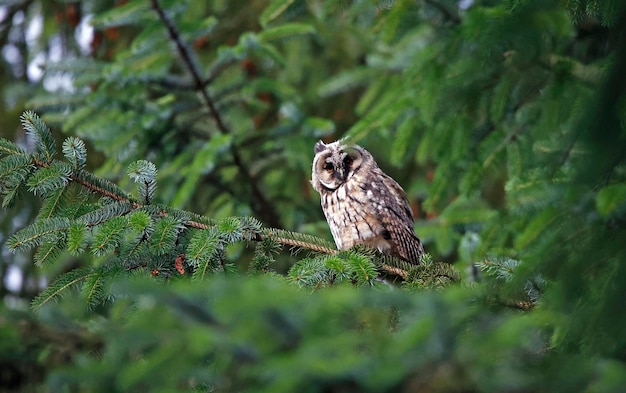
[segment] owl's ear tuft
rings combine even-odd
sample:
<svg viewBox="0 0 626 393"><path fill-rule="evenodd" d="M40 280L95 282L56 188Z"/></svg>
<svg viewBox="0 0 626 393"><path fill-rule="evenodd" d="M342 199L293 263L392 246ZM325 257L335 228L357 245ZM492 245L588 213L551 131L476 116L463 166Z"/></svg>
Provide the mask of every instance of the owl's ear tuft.
<svg viewBox="0 0 626 393"><path fill-rule="evenodd" d="M315 145L314 150L315 154L319 153L325 149L326 147L326 146L320 139Z"/></svg>

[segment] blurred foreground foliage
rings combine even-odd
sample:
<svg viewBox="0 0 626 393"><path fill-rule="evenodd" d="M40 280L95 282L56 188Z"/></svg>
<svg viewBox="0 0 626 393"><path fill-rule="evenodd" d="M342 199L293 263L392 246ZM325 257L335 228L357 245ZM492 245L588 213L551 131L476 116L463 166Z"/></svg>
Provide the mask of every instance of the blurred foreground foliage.
<svg viewBox="0 0 626 393"><path fill-rule="evenodd" d="M626 94L626 22L623 2L615 0L397 1L130 1L9 1L0 5L0 43L3 49L0 162L3 305L0 321L0 385L8 391L507 391L564 391L619 392L626 384L626 314L622 313L626 286ZM345 136L371 150L381 166L404 186L417 216L416 231L432 256L415 269L359 249L335 254L317 199L308 183L314 141ZM402 268L406 282L389 286L376 279L379 270ZM24 280L17 290L7 287L9 273L18 270ZM455 262L458 270L431 260ZM33 301L35 312L22 305Z"/></svg>

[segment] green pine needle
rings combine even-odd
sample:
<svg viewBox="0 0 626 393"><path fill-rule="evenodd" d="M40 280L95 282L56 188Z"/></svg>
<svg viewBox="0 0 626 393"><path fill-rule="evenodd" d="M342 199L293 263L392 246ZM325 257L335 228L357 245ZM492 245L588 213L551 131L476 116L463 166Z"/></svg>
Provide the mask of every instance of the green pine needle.
<svg viewBox="0 0 626 393"><path fill-rule="evenodd" d="M358 285L366 285L373 286L375 280L378 276L378 270L372 260L366 256L358 253L348 251L345 256L345 261L354 273L354 277Z"/></svg>
<svg viewBox="0 0 626 393"><path fill-rule="evenodd" d="M223 244L221 232L215 228L211 228L207 230L197 231L196 230L191 240L187 249L187 256L188 260L194 263L199 264L211 259L215 254L217 249Z"/></svg>
<svg viewBox="0 0 626 393"><path fill-rule="evenodd" d="M85 282L90 277L95 274L91 267L85 267L72 270L62 275L54 281L32 301L31 306L36 312L48 303L56 300L60 298L66 293L73 288L76 288Z"/></svg>
<svg viewBox="0 0 626 393"><path fill-rule="evenodd" d="M325 265L327 269L331 270L334 275L333 280L334 283L340 283L344 281L351 280L354 273L354 269L353 269L351 264L348 264L346 260L337 256L330 256L325 259Z"/></svg>
<svg viewBox="0 0 626 393"><path fill-rule="evenodd" d="M91 248L91 251L94 256L103 256L113 252L119 245L123 237L123 233L128 229L128 219L125 217L118 216L110 218L110 219L97 227L97 231L94 236Z"/></svg>
<svg viewBox="0 0 626 393"><path fill-rule="evenodd" d="M68 191L69 187L65 186L52 191L48 193L39 212L38 217L41 218L48 218L59 215L60 210L67 205L68 201Z"/></svg>
<svg viewBox="0 0 626 393"><path fill-rule="evenodd" d="M138 210L129 214L129 225L132 230L137 233L146 234L146 235L150 233L153 225L152 217L146 211L142 210Z"/></svg>
<svg viewBox="0 0 626 393"><path fill-rule="evenodd" d="M6 181L10 181L10 183L15 184L23 181L32 167L32 157L29 155L11 155L0 159L0 180Z"/></svg>
<svg viewBox="0 0 626 393"><path fill-rule="evenodd" d="M138 184L138 190L140 199L143 203L148 204L152 201L156 192L156 184L157 168L153 163L145 160L139 160L130 164L128 170L128 175L134 182Z"/></svg>
<svg viewBox="0 0 626 393"><path fill-rule="evenodd" d="M69 137L65 139L62 145L62 151L67 160L69 161L72 166L74 170L81 170L85 165L87 156L87 152L85 144L81 139L74 137Z"/></svg>
<svg viewBox="0 0 626 393"><path fill-rule="evenodd" d="M107 263L93 269L91 273L85 279L82 285L81 292L87 306L91 309L106 303L112 299L112 293L111 285L119 275L125 272L125 270L121 264L115 263Z"/></svg>
<svg viewBox="0 0 626 393"><path fill-rule="evenodd" d="M13 205L14 202L16 198L19 194L20 188L21 190L20 184L15 184L13 185L9 185L5 188L3 187L1 196L2 195L3 196L2 205L3 208L7 208Z"/></svg>
<svg viewBox="0 0 626 393"><path fill-rule="evenodd" d="M221 233L225 242L231 244L241 240L242 236L242 226L240 220L236 217L227 217L218 223L217 228Z"/></svg>
<svg viewBox="0 0 626 393"><path fill-rule="evenodd" d="M84 183L89 184L90 190L98 193L101 195L106 195L103 193L108 193L115 196L119 199L130 200L130 195L123 190L117 185L107 180L97 176L89 172L84 170L77 171L74 176L75 180L76 181L81 184Z"/></svg>
<svg viewBox="0 0 626 393"><path fill-rule="evenodd" d="M266 237L256 244L254 256L251 262L250 271L254 273L267 273L270 269L270 265L275 262L274 255L278 253L282 248L280 243L269 237Z"/></svg>
<svg viewBox="0 0 626 393"><path fill-rule="evenodd" d="M226 234L215 227L206 230L196 231L194 234L187 249L187 257L189 261L195 265L193 280L204 280L207 276L216 271L221 270L222 266Z"/></svg>
<svg viewBox="0 0 626 393"><path fill-rule="evenodd" d="M510 258L489 258L477 263L479 267L485 274L498 278L497 279L508 281L512 280L515 271L520 264L520 261Z"/></svg>
<svg viewBox="0 0 626 393"><path fill-rule="evenodd" d="M421 264L410 269L404 283L404 287L411 289L441 289L451 285L460 281L460 273L453 265L443 262L431 262Z"/></svg>
<svg viewBox="0 0 626 393"><path fill-rule="evenodd" d="M130 164L128 168L128 174L131 179L135 182L143 183L144 182L150 182L156 180L157 173L157 169L155 165L151 162L144 160L139 160Z"/></svg>
<svg viewBox="0 0 626 393"><path fill-rule="evenodd" d="M10 155L14 155L27 156L28 154L19 146L15 143L8 140L4 138L0 138L0 155L4 154L10 156Z"/></svg>
<svg viewBox="0 0 626 393"><path fill-rule="evenodd" d="M248 216L243 217L239 217L238 219L241 226L242 236L244 239L250 241L256 239L258 235L263 229L263 225L258 219Z"/></svg>
<svg viewBox="0 0 626 393"><path fill-rule="evenodd" d="M70 227L68 231L67 246L68 251L73 255L79 255L85 251L87 244L87 229L85 225L79 221L75 221Z"/></svg>
<svg viewBox="0 0 626 393"><path fill-rule="evenodd" d="M29 155L11 155L0 160L0 193L3 197L2 206L4 208L8 207L12 204L22 188L21 185L27 179L34 167L32 164L32 157Z"/></svg>
<svg viewBox="0 0 626 393"><path fill-rule="evenodd" d="M50 130L37 114L31 111L26 111L20 117L22 124L28 136L35 142L38 151L44 159L45 163L51 164L56 154L56 144L54 139Z"/></svg>
<svg viewBox="0 0 626 393"><path fill-rule="evenodd" d="M48 194L52 191L62 188L70 182L71 172L71 167L64 163L56 161L52 163L50 166L41 168L34 173L27 181L28 190L36 195L44 195Z"/></svg>
<svg viewBox="0 0 626 393"><path fill-rule="evenodd" d="M51 264L57 261L62 254L64 250L65 246L64 242L56 241L54 242L44 242L37 250L35 254L35 264L40 267L46 264Z"/></svg>
<svg viewBox="0 0 626 393"><path fill-rule="evenodd" d="M150 240L150 244L157 256L158 255L163 255L169 253L174 249L176 241L180 232L185 228L182 222L174 216L168 216L163 218L156 220L153 233Z"/></svg>
<svg viewBox="0 0 626 393"><path fill-rule="evenodd" d="M63 217L53 217L51 218L39 220L19 231L9 238L8 242L10 250L14 252L18 251L23 252L40 245L47 241L56 241L62 232L68 229L70 225L70 219Z"/></svg>
<svg viewBox="0 0 626 393"><path fill-rule="evenodd" d="M116 201L105 205L98 209L85 214L79 217L80 221L89 226L96 226L102 223L115 217L123 216L132 210L132 205L127 202L118 202Z"/></svg>
<svg viewBox="0 0 626 393"><path fill-rule="evenodd" d="M323 286L324 283L328 283L330 279L329 271L326 267L325 257L318 257L316 258L306 258L299 261L290 268L287 276L287 280L292 283L293 283L299 287L307 287L307 288Z"/></svg>

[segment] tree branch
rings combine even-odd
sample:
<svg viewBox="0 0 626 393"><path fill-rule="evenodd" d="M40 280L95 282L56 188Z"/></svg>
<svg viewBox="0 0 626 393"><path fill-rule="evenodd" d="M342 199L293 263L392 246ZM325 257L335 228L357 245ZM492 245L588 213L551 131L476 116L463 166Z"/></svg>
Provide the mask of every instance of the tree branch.
<svg viewBox="0 0 626 393"><path fill-rule="evenodd" d="M167 28L170 38L173 42L194 82L195 89L200 95L210 114L214 120L219 131L225 135L231 134L230 130L226 124L214 101L209 94L206 88L207 82L203 81L199 67L194 60L191 52L187 45L183 42L181 36L172 19L168 17L158 0L152 0L152 6L159 16ZM230 150L234 163L244 178L244 182L250 185L252 192L252 196L251 205L257 216L271 226L280 227L280 220L273 205L269 203L263 194L257 182L248 169L235 145L231 145ZM209 83L216 77L216 73L222 71L219 67L208 79Z"/></svg>
<svg viewBox="0 0 626 393"><path fill-rule="evenodd" d="M262 241L267 238L269 238L283 245L303 249L307 249L315 252L333 255L339 252L339 250L320 244L322 242L309 241L286 236L287 231L280 229L269 228L255 233L250 240L255 241ZM119 202L129 203L133 210L142 208L146 205L133 200L105 189L83 178L76 174L71 174L70 180L84 187L90 191L112 199ZM387 260L378 267L385 272L405 278L408 274L407 270L389 264ZM201 230L205 230L209 229L210 225L194 220L188 220L185 224L187 227ZM33 164L42 168L49 167L49 164L33 157ZM159 214L164 217L168 214L165 210ZM303 238L310 235L302 235Z"/></svg>

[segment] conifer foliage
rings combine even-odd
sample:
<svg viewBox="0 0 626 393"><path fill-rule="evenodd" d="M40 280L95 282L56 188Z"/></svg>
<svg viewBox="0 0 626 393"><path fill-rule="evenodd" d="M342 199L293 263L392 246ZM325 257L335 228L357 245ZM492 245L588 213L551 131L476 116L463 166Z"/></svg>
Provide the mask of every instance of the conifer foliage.
<svg viewBox="0 0 626 393"><path fill-rule="evenodd" d="M229 217L216 221L178 209L152 204L156 190L157 167L145 159L132 162L128 168L128 176L136 185L136 193L128 194L117 186L83 170L87 154L85 145L79 138L69 137L63 143L64 161L57 160L55 142L49 129L35 113L28 111L22 115L23 126L36 147L36 152L31 154L3 139L2 144L7 147L3 160L12 163L11 156L25 157L21 166L10 166L6 171L6 177L11 181L3 189L7 206L23 187L43 199L42 211L46 215L11 236L7 243L13 252L24 252L37 247L35 258L37 265L53 264L66 250L77 257L86 252L97 258L97 265L72 271L59 277L32 302L36 310L68 289L79 288L87 295L87 304L93 308L109 298L109 283L120 274L140 269L156 276L190 275L193 279L202 280L217 272L235 271L235 267L227 261L226 246L245 241L260 241L251 266L257 271L269 271L273 253L277 252L281 244L332 254L337 253L329 243L316 237L282 230L265 229L259 220L249 217ZM374 285L379 267L392 273L403 275L410 266L402 261L386 257L382 259L374 253L362 250L363 255L353 253L339 254L331 262L321 259L329 267L304 272L301 267L307 263L305 259L291 269L290 277L299 277L298 282L311 286L320 285L312 279L323 271L336 277L339 282L346 278L359 285ZM69 187L80 187L88 191L65 195ZM377 259L384 260L385 264L374 264ZM449 265L441 264L449 271L454 271Z"/></svg>
<svg viewBox="0 0 626 393"><path fill-rule="evenodd" d="M626 318L622 305L626 288L626 106L626 5L618 0L480 0L306 1L302 0L216 1L135 0L114 2L28 1L0 4L3 103L0 107L0 241L3 245L0 339L0 385L12 391L252 391L491 392L566 391L619 392L626 386ZM429 253L417 267L361 247L337 252L309 181L314 142L347 137L371 151L381 167L403 186L417 217L415 229ZM9 270L22 272L25 291L8 291ZM35 59L46 59L45 67L33 67Z"/></svg>

